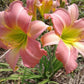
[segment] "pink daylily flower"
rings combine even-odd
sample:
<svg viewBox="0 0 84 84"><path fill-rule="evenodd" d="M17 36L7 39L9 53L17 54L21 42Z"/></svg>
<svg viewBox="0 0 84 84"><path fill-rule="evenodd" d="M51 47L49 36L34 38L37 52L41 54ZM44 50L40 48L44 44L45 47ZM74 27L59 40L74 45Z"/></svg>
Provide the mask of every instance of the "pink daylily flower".
<svg viewBox="0 0 84 84"><path fill-rule="evenodd" d="M53 0L37 0L39 3L39 5L36 5L38 9L42 16L46 13L49 13L53 5Z"/></svg>
<svg viewBox="0 0 84 84"><path fill-rule="evenodd" d="M32 21L31 23L31 20L32 16L29 16L26 9L22 6L22 2L20 1L14 1L14 2L10 4L9 9L6 11L4 11L0 12L0 47L7 49L9 49L6 54L6 59L11 68L15 71L17 69L15 68L19 57L20 56L22 57L24 65L27 67L33 67L38 63L42 56L47 54L45 50L40 48L42 47L41 46L39 42L35 40L48 26L49 25L47 25L41 21Z"/></svg>
<svg viewBox="0 0 84 84"><path fill-rule="evenodd" d="M37 2L40 0L26 0L28 12L28 14L33 16L33 19L36 19L37 16L36 15L37 7L36 9L36 4L40 2Z"/></svg>
<svg viewBox="0 0 84 84"><path fill-rule="evenodd" d="M28 9L28 14L33 16L33 20L36 20L37 18L37 13L36 15L37 11L37 8L43 5L41 4L40 0L26 0L27 6L26 8Z"/></svg>
<svg viewBox="0 0 84 84"><path fill-rule="evenodd" d="M58 7L60 6L60 0L55 0L54 2L53 0L52 11L54 12L57 8ZM64 2L67 6L68 4L67 0L62 0L62 2Z"/></svg>
<svg viewBox="0 0 84 84"><path fill-rule="evenodd" d="M57 1L52 1L55 3L53 5L57 7L58 6L60 6L60 0L55 0ZM67 0L62 0L62 2L65 2L66 6L68 4Z"/></svg>
<svg viewBox="0 0 84 84"><path fill-rule="evenodd" d="M56 1L52 0L37 0L39 3L39 5L36 5L38 8L42 16L46 13L49 13L52 9L53 13L57 8L57 6L60 6L60 0L54 0ZM66 3L64 4L68 4L67 0L63 0L62 1Z"/></svg>
<svg viewBox="0 0 84 84"><path fill-rule="evenodd" d="M73 70L77 68L77 63L76 61L78 54L79 51L84 57L84 18L82 18L78 20L77 21L78 17L78 8L76 4L71 4L73 5L68 6L68 11L67 11L64 9L57 9L54 13L50 14L45 14L45 16L46 20L49 16L52 19L54 30L53 30L49 32L43 36L42 37L41 39L43 46L52 45L54 44L58 44L56 51L56 58L62 62L65 68L67 74L68 73L69 73L73 71Z"/></svg>

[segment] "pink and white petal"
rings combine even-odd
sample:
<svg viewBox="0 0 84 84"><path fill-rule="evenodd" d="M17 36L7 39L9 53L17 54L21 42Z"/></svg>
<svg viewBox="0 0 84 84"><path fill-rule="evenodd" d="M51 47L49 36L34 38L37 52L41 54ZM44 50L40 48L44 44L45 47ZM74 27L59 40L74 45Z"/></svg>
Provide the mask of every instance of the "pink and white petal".
<svg viewBox="0 0 84 84"><path fill-rule="evenodd" d="M9 9L5 12L5 19L7 26L11 27L12 29L15 25L16 26L17 23L16 22L17 17L18 13L20 10L20 9L24 8L22 6L22 2L18 1L15 1L9 5Z"/></svg>
<svg viewBox="0 0 84 84"><path fill-rule="evenodd" d="M33 38L36 39L40 34L41 36L41 33L45 31L47 28L48 27L50 27L43 22L41 21L36 20L38 21L35 21L31 22L30 27L28 31L28 35Z"/></svg>
<svg viewBox="0 0 84 84"><path fill-rule="evenodd" d="M71 19L69 14L65 9L59 8L61 9L57 9L54 13L48 15L48 14L43 16L46 18L51 18L52 20L53 26L55 30L56 34L57 34L61 35L62 33L63 28L65 28L65 27L70 25L71 23Z"/></svg>
<svg viewBox="0 0 84 84"><path fill-rule="evenodd" d="M75 21L73 25L72 26L73 28L82 29L84 32L84 18L82 18L80 19Z"/></svg>
<svg viewBox="0 0 84 84"><path fill-rule="evenodd" d="M74 21L78 19L79 13L79 12L78 8L76 4L71 4L73 5L68 6L68 11L70 15L72 23L72 25Z"/></svg>
<svg viewBox="0 0 84 84"><path fill-rule="evenodd" d="M13 70L13 71L17 70L15 69L16 65L17 61L18 61L19 55L19 51L16 49L10 49L8 53L6 54L6 58L7 62Z"/></svg>
<svg viewBox="0 0 84 84"><path fill-rule="evenodd" d="M26 48L25 49L21 49L20 52L20 54L23 60L24 65L27 67L35 67L36 63L37 65L44 54L46 57L47 53L44 49L41 49L41 47L40 43L35 40L31 38L28 38L28 43Z"/></svg>
<svg viewBox="0 0 84 84"><path fill-rule="evenodd" d="M25 32L27 32L27 30L29 26L29 24L31 20L31 16L29 16L26 9L22 6L22 2L20 1L14 1L14 2L10 4L9 9L5 12L4 17L5 15L5 21L8 27L13 28L18 27L23 28L21 29Z"/></svg>
<svg viewBox="0 0 84 84"><path fill-rule="evenodd" d="M1 40L2 36L8 31L8 29L4 27L5 22L4 19L4 11L3 11L1 12L0 13L0 48L2 48L7 49L7 45L6 47Z"/></svg>
<svg viewBox="0 0 84 84"><path fill-rule="evenodd" d="M53 1L53 6L55 7L60 6L60 2L59 2L56 0L57 1Z"/></svg>
<svg viewBox="0 0 84 84"><path fill-rule="evenodd" d="M72 28L79 29L80 33L81 31L80 36L80 40L84 40L84 18L82 18L80 19L75 21L73 25L72 24Z"/></svg>
<svg viewBox="0 0 84 84"><path fill-rule="evenodd" d="M0 12L0 27L3 26L4 22L5 24L4 17L4 11Z"/></svg>
<svg viewBox="0 0 84 84"><path fill-rule="evenodd" d="M9 32L9 29L5 28L4 26L0 26L0 38L1 40L2 36L8 32Z"/></svg>
<svg viewBox="0 0 84 84"><path fill-rule="evenodd" d="M32 12L34 8L34 4L35 0L27 0L26 2L27 4L27 8L32 10Z"/></svg>
<svg viewBox="0 0 84 84"><path fill-rule="evenodd" d="M0 48L7 49L9 48L6 46L6 44L5 46L1 40L0 41Z"/></svg>
<svg viewBox="0 0 84 84"><path fill-rule="evenodd" d="M70 73L71 72L77 68L77 64L76 61L78 53L76 49L72 47L66 46L62 40L61 39L57 47L56 52L56 58L63 63L64 67L65 67L66 73Z"/></svg>
<svg viewBox="0 0 84 84"><path fill-rule="evenodd" d="M42 6L42 4L40 0L35 0L35 4L33 5L36 5L38 7Z"/></svg>
<svg viewBox="0 0 84 84"><path fill-rule="evenodd" d="M39 63L39 59L33 56L33 54L27 49L23 49L25 50L21 50L20 53L23 60L24 67L25 66L30 68L31 67L35 67L35 65Z"/></svg>
<svg viewBox="0 0 84 84"><path fill-rule="evenodd" d="M41 41L44 47L45 46L52 45L60 43L59 42L60 38L56 35L54 31L51 31L45 34L41 37Z"/></svg>
<svg viewBox="0 0 84 84"><path fill-rule="evenodd" d="M19 28L23 28L21 29L26 33L27 33L29 26L31 22L32 16L29 16L27 11L24 9L20 11L18 15L17 21L17 25L21 27Z"/></svg>
<svg viewBox="0 0 84 84"><path fill-rule="evenodd" d="M39 0L28 0L26 1L27 5L27 8L33 11L34 11L34 6L37 6L38 7L42 5Z"/></svg>
<svg viewBox="0 0 84 84"><path fill-rule="evenodd" d="M75 41L74 46L84 57L84 41L82 42L76 42Z"/></svg>
<svg viewBox="0 0 84 84"><path fill-rule="evenodd" d="M1 11L3 12L0 12L0 38L6 33L10 30L5 27L5 22L4 15L5 11Z"/></svg>
<svg viewBox="0 0 84 84"><path fill-rule="evenodd" d="M50 19L50 17L51 19L50 14L44 14L44 19Z"/></svg>

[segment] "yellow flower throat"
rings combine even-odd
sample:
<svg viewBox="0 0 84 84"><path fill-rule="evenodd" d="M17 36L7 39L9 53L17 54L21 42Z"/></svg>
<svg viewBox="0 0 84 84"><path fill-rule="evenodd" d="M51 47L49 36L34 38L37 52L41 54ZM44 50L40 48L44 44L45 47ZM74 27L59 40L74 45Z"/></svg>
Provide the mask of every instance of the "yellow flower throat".
<svg viewBox="0 0 84 84"><path fill-rule="evenodd" d="M12 48L23 47L26 45L27 39L27 34L25 33L20 29L16 28L17 29L12 29L3 36L2 39L3 43L8 46Z"/></svg>
<svg viewBox="0 0 84 84"><path fill-rule="evenodd" d="M72 46L74 42L78 40L79 40L80 36L79 38L80 32L80 30L79 29L71 28L64 28L62 33L61 38L64 42L64 43L68 44L72 44Z"/></svg>

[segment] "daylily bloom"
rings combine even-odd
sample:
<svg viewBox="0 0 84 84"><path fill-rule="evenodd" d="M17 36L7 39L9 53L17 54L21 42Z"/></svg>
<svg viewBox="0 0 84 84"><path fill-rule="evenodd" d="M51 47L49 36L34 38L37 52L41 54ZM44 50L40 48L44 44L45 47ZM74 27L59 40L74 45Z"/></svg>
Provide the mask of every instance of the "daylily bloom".
<svg viewBox="0 0 84 84"><path fill-rule="evenodd" d="M46 13L49 13L53 5L53 0L38 0L40 1L40 5L37 5L38 8L42 16Z"/></svg>
<svg viewBox="0 0 84 84"><path fill-rule="evenodd" d="M32 16L29 16L26 9L22 6L22 2L20 1L14 1L14 2L10 4L9 9L6 11L4 11L0 12L0 47L1 47L9 50L6 53L6 59L11 68L15 71L16 67L16 64L18 60L19 56L21 56L23 60L24 65L27 67L34 67L38 62L39 64L39 61L43 55L46 55L46 51L43 49L41 49L41 46L39 42L35 40L48 26L49 25L47 25L41 21L32 21L31 23Z"/></svg>
<svg viewBox="0 0 84 84"><path fill-rule="evenodd" d="M49 13L51 10L54 11L56 10L57 6L60 6L60 0L54 0L56 1L52 0L38 0L36 1L40 4L35 6L39 7L38 8L42 16L46 13ZM68 4L67 1L67 0L63 0L61 1L66 3L64 4Z"/></svg>
<svg viewBox="0 0 84 84"><path fill-rule="evenodd" d="M60 2L60 0L56 0L54 1L53 2L52 9L53 13L57 8L58 7L61 5ZM69 5L68 4L67 0L63 0L61 1L65 3L65 5Z"/></svg>
<svg viewBox="0 0 84 84"><path fill-rule="evenodd" d="M78 8L76 4L71 4L73 5L68 6L68 11L64 9L57 9L54 13L50 14L45 14L45 18L51 17L50 18L52 19L53 25L54 30L47 33L43 36L42 37L41 39L43 46L58 44L56 51L56 58L62 62L65 68L66 72L66 73L70 73L71 72L75 69L77 68L77 63L76 61L78 54L79 51L84 57L84 18L82 18L78 20L77 21L79 13L78 12Z"/></svg>
<svg viewBox="0 0 84 84"><path fill-rule="evenodd" d="M57 1L51 0L27 0L26 3L27 1L28 14L33 15L33 19L36 19L37 15L36 16L37 9L37 7L42 16L42 18L45 13L49 13L51 11L49 10L55 11L57 6L60 6L60 0L55 0ZM67 4L67 0L61 0L64 2Z"/></svg>
<svg viewBox="0 0 84 84"><path fill-rule="evenodd" d="M39 0L28 0L26 1L28 10L28 14L33 16L33 19L37 19L37 14L36 16L37 9L36 5L40 5L40 4Z"/></svg>

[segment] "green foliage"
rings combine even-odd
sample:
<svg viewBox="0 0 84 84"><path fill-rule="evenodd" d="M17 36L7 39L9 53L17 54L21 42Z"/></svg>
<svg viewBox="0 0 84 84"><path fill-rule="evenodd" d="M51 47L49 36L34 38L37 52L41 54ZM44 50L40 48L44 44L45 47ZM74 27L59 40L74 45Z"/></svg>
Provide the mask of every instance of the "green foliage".
<svg viewBox="0 0 84 84"><path fill-rule="evenodd" d="M22 1L24 6L26 6L26 0L20 0Z"/></svg>
<svg viewBox="0 0 84 84"><path fill-rule="evenodd" d="M65 2L64 2L61 0L60 1L60 7L63 8L65 7Z"/></svg>
<svg viewBox="0 0 84 84"><path fill-rule="evenodd" d="M71 4L80 2L84 2L84 0L69 0L69 1Z"/></svg>
<svg viewBox="0 0 84 84"><path fill-rule="evenodd" d="M62 67L62 63L56 59L56 57L55 57L55 50L56 50L56 46L49 46L49 47L45 47L46 50L48 54L49 57L47 58L46 56L43 56L42 59L40 60L40 68L39 69L41 73L44 76L44 78L51 78L52 75L53 75L53 73L56 73ZM52 51L52 47L54 48ZM53 52L52 52L53 51Z"/></svg>
<svg viewBox="0 0 84 84"><path fill-rule="evenodd" d="M48 46L50 47L45 47L46 51L48 52L48 56L43 56L41 60L40 61L39 66L38 64L39 67L32 68L28 68L23 66L19 64L20 65L18 69L15 73L11 70L13 69L8 68L9 65L5 63L0 63L0 69L1 67L0 72L1 73L2 71L2 73L6 72L7 73L11 72L11 74L9 76L0 78L0 83L7 83L8 80L11 80L15 82L16 81L20 81L21 83L22 84L26 83L27 84L32 84L32 83L28 81L32 79L33 79L36 84L44 84L48 83L51 84L49 83L58 84L56 82L52 81L51 80L55 73L61 68L62 68L62 63L56 59L55 54L56 46Z"/></svg>

